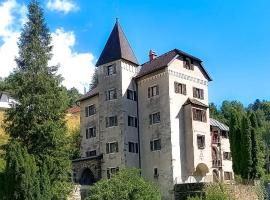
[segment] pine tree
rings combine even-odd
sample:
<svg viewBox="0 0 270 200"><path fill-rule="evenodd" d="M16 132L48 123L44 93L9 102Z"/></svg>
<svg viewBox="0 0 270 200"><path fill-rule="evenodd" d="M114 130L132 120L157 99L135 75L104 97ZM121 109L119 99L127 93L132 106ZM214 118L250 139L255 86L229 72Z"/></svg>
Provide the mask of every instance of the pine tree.
<svg viewBox="0 0 270 200"><path fill-rule="evenodd" d="M241 151L242 155L241 166L241 174L242 178L247 179L253 178L251 176L253 160L252 162L252 149L251 130L251 124L249 118L245 115L244 115L241 122Z"/></svg>
<svg viewBox="0 0 270 200"><path fill-rule="evenodd" d="M23 156L29 155L34 157L36 165L38 169L37 173L40 178L40 190L41 196L37 199L62 199L66 196L69 183L70 165L67 149L66 128L64 118L68 102L66 91L60 85L62 78L56 74L57 70L56 66L48 67L48 61L52 58L51 50L52 50L50 33L45 21L43 12L37 0L32 0L28 7L28 20L24 26L18 43L19 51L19 55L16 59L17 64L17 68L10 76L7 80L9 84L13 89L13 95L20 103L14 108L10 109L7 113L6 124L6 130L10 135L12 139L20 143L27 153L23 154ZM16 173L16 171L8 164L5 171ZM20 183L14 182L14 187L21 188ZM15 149L7 149L7 151L12 151ZM7 152L9 155L13 152ZM12 198L16 200L21 198Z"/></svg>
<svg viewBox="0 0 270 200"><path fill-rule="evenodd" d="M97 87L98 83L98 70L99 69L95 68L94 74L93 74L90 85L89 86L89 91Z"/></svg>

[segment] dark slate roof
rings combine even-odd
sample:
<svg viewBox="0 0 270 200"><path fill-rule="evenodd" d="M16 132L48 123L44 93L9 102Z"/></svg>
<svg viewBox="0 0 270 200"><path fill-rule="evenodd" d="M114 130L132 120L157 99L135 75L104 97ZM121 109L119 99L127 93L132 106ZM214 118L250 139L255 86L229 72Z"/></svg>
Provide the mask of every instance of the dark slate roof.
<svg viewBox="0 0 270 200"><path fill-rule="evenodd" d="M160 70L164 68L177 56L182 56L190 58L190 59L199 63L203 72L209 81L211 81L212 80L208 73L202 65L202 61L200 59L193 56L178 49L174 49L154 59L143 64L142 65L141 69L136 78L142 77L143 76L154 72Z"/></svg>
<svg viewBox="0 0 270 200"><path fill-rule="evenodd" d="M124 33L118 21L119 20L117 20L113 29L102 52L95 66L99 66L119 59L123 59L128 61L137 65L139 65L136 57Z"/></svg>
<svg viewBox="0 0 270 200"><path fill-rule="evenodd" d="M194 105L206 108L208 108L208 105L205 104L195 99L188 98L186 102L183 104L186 105L190 104Z"/></svg>
<svg viewBox="0 0 270 200"><path fill-rule="evenodd" d="M99 92L98 87L97 87L93 89L80 97L77 101L82 101L86 99L90 98L99 94Z"/></svg>

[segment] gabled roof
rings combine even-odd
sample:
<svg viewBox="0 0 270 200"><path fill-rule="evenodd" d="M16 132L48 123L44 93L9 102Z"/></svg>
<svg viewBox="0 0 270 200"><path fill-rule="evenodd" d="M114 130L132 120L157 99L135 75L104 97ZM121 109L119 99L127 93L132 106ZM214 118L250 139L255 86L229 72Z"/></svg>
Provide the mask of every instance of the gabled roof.
<svg viewBox="0 0 270 200"><path fill-rule="evenodd" d="M90 98L99 94L98 85L97 87L88 92L80 97L77 101L80 101Z"/></svg>
<svg viewBox="0 0 270 200"><path fill-rule="evenodd" d="M186 102L185 101L184 106L187 105L191 104L197 106L205 108L209 108L207 107L209 106L195 99L188 98Z"/></svg>
<svg viewBox="0 0 270 200"><path fill-rule="evenodd" d="M193 56L178 49L174 49L154 59L143 64L142 65L141 69L136 78L142 77L143 76L154 72L162 69L168 66L168 65L176 56L180 56L187 57L190 59L199 63L202 70L208 80L210 81L212 80L208 73L205 69L202 64L202 62L200 59Z"/></svg>
<svg viewBox="0 0 270 200"><path fill-rule="evenodd" d="M229 131L229 127L226 125L212 118L210 118L210 125L213 126L217 127L221 130L225 131Z"/></svg>
<svg viewBox="0 0 270 200"><path fill-rule="evenodd" d="M95 66L99 66L116 60L123 59L132 63L139 65L136 57L124 33L118 21L119 20L117 20L111 33L103 50Z"/></svg>

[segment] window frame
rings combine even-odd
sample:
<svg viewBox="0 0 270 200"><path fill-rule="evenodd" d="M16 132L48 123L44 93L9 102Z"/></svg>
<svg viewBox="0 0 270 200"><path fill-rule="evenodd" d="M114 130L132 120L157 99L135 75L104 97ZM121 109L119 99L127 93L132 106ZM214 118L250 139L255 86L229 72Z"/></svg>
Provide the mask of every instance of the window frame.
<svg viewBox="0 0 270 200"><path fill-rule="evenodd" d="M127 99L135 101L137 101L137 92L135 90L127 89Z"/></svg>
<svg viewBox="0 0 270 200"><path fill-rule="evenodd" d="M90 150L86 151L86 157L93 157L97 155L97 152L95 148L94 150ZM94 155L93 153L94 151ZM91 154L92 152L92 156Z"/></svg>
<svg viewBox="0 0 270 200"><path fill-rule="evenodd" d="M174 84L175 93L182 94L183 95L187 95L186 84L180 83L175 81Z"/></svg>
<svg viewBox="0 0 270 200"><path fill-rule="evenodd" d="M192 107L192 119L195 121L203 122L206 123L207 121L207 113L205 109L200 109L196 107ZM199 111L200 113L197 112Z"/></svg>
<svg viewBox="0 0 270 200"><path fill-rule="evenodd" d="M118 172L119 172L119 167L108 167L107 170L107 178L109 179Z"/></svg>
<svg viewBox="0 0 270 200"><path fill-rule="evenodd" d="M197 134L197 145L198 149L205 149L205 135L199 134ZM198 139L200 138L204 139L201 141ZM202 144L199 143L202 142Z"/></svg>
<svg viewBox="0 0 270 200"><path fill-rule="evenodd" d="M96 113L96 108L95 104L93 104L85 106L85 117L89 117L95 115ZM91 109L93 112L91 112L90 113L90 108L93 107L93 109Z"/></svg>
<svg viewBox="0 0 270 200"><path fill-rule="evenodd" d="M160 151L162 147L161 146L161 138L156 138L158 139L154 139L150 141L150 150L153 151ZM158 146L156 145L159 144Z"/></svg>
<svg viewBox="0 0 270 200"><path fill-rule="evenodd" d="M128 115L128 125L129 127L133 127L137 128L138 126L138 121L137 117Z"/></svg>
<svg viewBox="0 0 270 200"><path fill-rule="evenodd" d="M105 92L105 100L107 101L111 101L117 99L117 89L116 88L112 88L108 90Z"/></svg>
<svg viewBox="0 0 270 200"><path fill-rule="evenodd" d="M148 88L148 98L153 98L151 97L159 96L160 92L159 93L160 89L159 91L159 85L157 84L149 87ZM156 88L155 90L153 89Z"/></svg>
<svg viewBox="0 0 270 200"><path fill-rule="evenodd" d="M156 112L149 115L149 123L150 125L159 124L161 121L161 117L160 112ZM157 118L154 118L155 115L157 115ZM155 119L158 121L153 120Z"/></svg>
<svg viewBox="0 0 270 200"><path fill-rule="evenodd" d="M86 139L88 139L96 137L96 126L93 126L86 128ZM94 129L93 130L92 134L90 133L90 129Z"/></svg>
<svg viewBox="0 0 270 200"><path fill-rule="evenodd" d="M195 87L193 87L193 97L199 99L204 100L204 89L199 88Z"/></svg>
<svg viewBox="0 0 270 200"><path fill-rule="evenodd" d="M116 64L112 64L107 66L106 67L106 76L111 76L115 74L116 74ZM112 68L112 70L108 70L111 68ZM110 73L111 72L113 73Z"/></svg>
<svg viewBox="0 0 270 200"><path fill-rule="evenodd" d="M108 128L118 126L118 116L116 115L113 116L105 117L106 128ZM111 120L111 119L113 119L113 123ZM110 123L112 122L112 124Z"/></svg>
<svg viewBox="0 0 270 200"><path fill-rule="evenodd" d="M106 154L111 154L118 153L119 152L119 148L118 143L117 141L112 141L114 142L107 142L106 145ZM112 144L116 145L114 150L116 151L112 151L112 146L110 145L114 145Z"/></svg>
<svg viewBox="0 0 270 200"><path fill-rule="evenodd" d="M139 149L138 147L138 143L134 142L128 142L128 148L130 153L138 153Z"/></svg>

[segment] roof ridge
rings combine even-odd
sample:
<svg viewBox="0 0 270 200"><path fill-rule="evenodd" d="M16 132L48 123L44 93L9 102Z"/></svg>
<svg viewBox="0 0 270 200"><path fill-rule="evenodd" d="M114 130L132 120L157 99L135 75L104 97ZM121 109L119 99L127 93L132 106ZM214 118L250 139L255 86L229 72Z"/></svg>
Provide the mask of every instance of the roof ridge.
<svg viewBox="0 0 270 200"><path fill-rule="evenodd" d="M143 65L150 63L153 61L155 61L155 60L160 58L161 57L166 55L172 52L173 51L177 50L175 49L173 49L171 50L156 57L155 59L151 60L148 61L142 64Z"/></svg>

